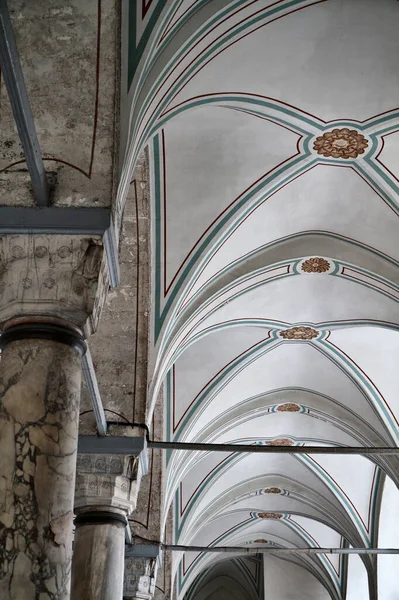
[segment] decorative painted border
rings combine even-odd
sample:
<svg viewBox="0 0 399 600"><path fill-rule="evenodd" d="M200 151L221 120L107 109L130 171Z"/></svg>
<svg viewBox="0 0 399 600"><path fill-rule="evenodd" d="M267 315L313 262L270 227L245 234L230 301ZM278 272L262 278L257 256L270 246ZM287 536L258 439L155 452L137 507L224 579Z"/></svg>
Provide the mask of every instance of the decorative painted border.
<svg viewBox="0 0 399 600"><path fill-rule="evenodd" d="M129 149L122 172L122 177L118 195L116 226L118 228L132 172L138 155L151 136L147 133L173 98L187 83L194 72L205 65L209 60L220 52L220 47L224 45L224 49L233 44L246 35L248 29L265 20L258 28L294 12L329 0L279 0L270 6L254 13L243 20L211 43L208 52L200 52L199 57L190 62L191 66L187 73L187 66L182 74L175 81L169 91L165 96L167 102L161 102L151 116L146 125L144 123L152 100L160 90L163 84L184 59L188 60L190 54L200 41L206 38L209 32L213 30L223 23L227 24L228 20L248 5L256 4L256 0L249 2L239 1L216 14L213 18L209 19L183 46L175 57L170 61L147 94L146 99L140 109L134 125L130 124L132 144ZM139 90L133 98L132 107L135 107ZM133 56L130 49L129 56ZM130 36L129 40L134 39Z"/></svg>
<svg viewBox="0 0 399 600"><path fill-rule="evenodd" d="M263 600L264 596L263 570L262 565L262 557L254 555L243 558L232 558L231 561L237 569L239 569L243 574L248 585L249 590L253 592L254 599L259 600ZM204 581L210 574L214 567L207 567L207 568L199 574L191 585L185 597L185 600L194 600L197 594L199 593ZM246 565L246 561L257 562L256 576L254 578L251 572Z"/></svg>
<svg viewBox="0 0 399 600"><path fill-rule="evenodd" d="M272 329L270 324L269 334L267 338L245 352L230 363L208 384L194 401L181 420L177 428L173 430L171 420L172 409L173 411L170 381L167 386L167 431L168 439L175 439L184 440L189 436L192 425L198 417L229 382L233 379L243 370L259 358L278 347L283 343L307 343L320 352L346 375L361 393L385 428L392 444L397 444L399 439L399 427L396 419L385 399L374 384L354 361L328 339L329 331L321 331L319 337L315 340L285 340L279 336L279 330Z"/></svg>
<svg viewBox="0 0 399 600"><path fill-rule="evenodd" d="M155 27L167 0L158 0L150 19L144 30L140 40L136 40L137 18L137 2L140 0L129 0L129 15L128 52L128 90L133 80L134 76L150 37ZM144 19L154 0L142 0L142 18Z"/></svg>
<svg viewBox="0 0 399 600"><path fill-rule="evenodd" d="M154 335L156 340L163 326L166 316L178 294L184 294L204 267L222 244L254 209L294 179L318 164L349 167L355 170L390 207L395 213L399 214L398 204L393 198L398 198L399 190L396 179L392 178L372 157L381 151L381 135L389 131L393 132L399 130L399 111L395 111L383 117L373 118L362 124L346 121L329 123L327 127L320 121L282 103L244 94L213 94L203 98L187 101L169 113L174 118L180 110L214 103L225 108L238 107L238 102L248 103L247 113L262 114L274 123L292 128L300 135L300 154L292 157L274 169L228 207L193 250L192 255L173 286L163 309L160 304L162 296L161 273L162 267L161 252L164 242L161 243L161 228L157 229L155 237L156 243L156 283L157 315ZM320 157L310 149L310 145L317 134L331 129L333 127L354 127L366 135L372 141L369 151L361 158L345 160ZM152 157L154 164L153 174L154 178L155 219L157 223L164 219L161 196L165 193L161 183L164 157L161 151L162 145L160 137L157 133L153 139ZM254 109L255 105L262 106L263 114ZM186 281L190 275L191 283ZM283 120L283 115L290 120ZM165 122L161 120L162 127Z"/></svg>
<svg viewBox="0 0 399 600"><path fill-rule="evenodd" d="M371 545L373 536L372 529L376 511L376 492L380 485L380 470L376 468L370 499L369 524L369 528L371 532L371 538L367 533L364 542L366 546ZM338 593L341 595L346 585L346 568L341 567L338 574L327 557L320 557ZM231 536L231 534L251 524L253 518L242 521L230 531L226 532L214 540L211 545L219 545ZM185 581L194 565L204 558L204 555L199 554L191 563L190 567L184 567L184 564L180 563L180 575L179 577L181 588L185 585ZM306 530L304 534L300 525L301 531L297 531L309 545L317 545L317 542L309 537ZM339 499L344 509L348 512L348 505L352 515L353 511L350 508L351 503L347 504L345 492L343 493L343 503L341 497ZM291 527L295 522L291 519L289 513L281 519L285 521L290 521ZM328 474L323 474L322 479L329 478ZM317 467L315 471L312 467L312 471L319 475ZM207 485L208 488L213 484L209 481ZM308 457L303 457L309 460L303 462L313 461ZM331 523L325 522L327 526L331 527ZM212 474L212 478L217 477L217 474ZM227 460L234 460L234 456ZM307 517L314 520L314 517L307 516ZM177 504L178 498L176 498L175 507ZM353 523L353 515L350 522ZM176 520L179 515L175 515ZM342 496L339 492L338 497ZM335 488L333 493L336 494ZM219 515L215 515L215 519ZM334 487L337 485L335 482ZM304 512L303 516L306 516Z"/></svg>

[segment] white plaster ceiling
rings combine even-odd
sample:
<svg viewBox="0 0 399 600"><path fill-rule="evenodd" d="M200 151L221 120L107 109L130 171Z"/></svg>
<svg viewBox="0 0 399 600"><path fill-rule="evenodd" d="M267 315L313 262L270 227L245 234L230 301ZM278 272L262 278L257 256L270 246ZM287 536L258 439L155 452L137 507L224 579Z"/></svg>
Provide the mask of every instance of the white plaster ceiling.
<svg viewBox="0 0 399 600"><path fill-rule="evenodd" d="M330 0L198 2L170 2L145 62L154 66L150 85L140 80L135 96L132 144L124 166L126 174L140 149L148 143L150 156L153 240L153 345L150 362L150 418L163 383L166 415L165 437L170 440L229 443L268 444L282 438L295 445L381 446L398 444L399 254L398 238L399 80L399 4L394 0ZM397 482L397 457L376 457L373 463L361 457L309 455L238 455L174 452L166 460L165 516L173 506L175 543L191 545L242 545L268 543L284 546L376 545L379 503L385 473ZM178 599L233 598L230 559L219 573L210 568L220 560L211 554L175 554L173 568ZM320 555L273 562L285 566L290 575L278 598L291 599L291 576L300 578L304 599L324 597L320 590L337 600L343 600L348 561ZM353 597L356 582L376 593L376 559L367 557L349 562L348 599ZM161 36L174 36L174 49L163 66L156 70ZM355 129L358 147L348 147L347 135ZM334 140L334 155L327 155L329 140ZM192 15L186 38L186 15ZM278 518L259 518L264 512Z"/></svg>

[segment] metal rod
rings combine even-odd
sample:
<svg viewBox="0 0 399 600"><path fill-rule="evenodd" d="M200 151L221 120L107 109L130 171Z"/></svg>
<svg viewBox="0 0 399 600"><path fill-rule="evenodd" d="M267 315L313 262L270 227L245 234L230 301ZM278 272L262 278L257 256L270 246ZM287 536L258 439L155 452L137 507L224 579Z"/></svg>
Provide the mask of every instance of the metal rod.
<svg viewBox="0 0 399 600"><path fill-rule="evenodd" d="M232 546L216 547L198 546L168 545L160 544L161 549L165 551L197 552L212 553L229 553L252 554L305 554L309 555L314 554L371 554L375 555L380 554L399 554L399 548L322 548L316 547L302 548L260 547L249 547Z"/></svg>
<svg viewBox="0 0 399 600"><path fill-rule="evenodd" d="M82 367L92 404L98 432L100 436L105 436L107 433L107 423L96 376L90 351L88 347L85 354L82 358Z"/></svg>
<svg viewBox="0 0 399 600"><path fill-rule="evenodd" d="M305 454L362 455L394 455L399 453L399 447L366 447L330 446L285 446L263 445L224 444L191 443L181 442L149 441L147 447L167 450L202 451L211 452L242 453L258 453L273 454L277 453L292 454Z"/></svg>
<svg viewBox="0 0 399 600"><path fill-rule="evenodd" d="M8 92L11 105L32 183L33 190L38 206L49 206L49 188L39 145L28 95L25 84L7 4L7 0L0 0L0 66Z"/></svg>

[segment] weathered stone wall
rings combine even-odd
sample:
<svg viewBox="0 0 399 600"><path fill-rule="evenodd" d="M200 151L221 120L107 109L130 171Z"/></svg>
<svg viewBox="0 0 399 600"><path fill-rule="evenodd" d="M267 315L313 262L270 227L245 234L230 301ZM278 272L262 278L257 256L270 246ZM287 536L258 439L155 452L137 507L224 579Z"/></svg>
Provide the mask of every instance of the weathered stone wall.
<svg viewBox="0 0 399 600"><path fill-rule="evenodd" d="M120 261L121 285L109 292L97 332L91 337L89 342L101 396L107 419L141 423L145 423L146 407L148 329L149 307L149 222L147 161L144 153L140 158L135 170L125 210L120 240ZM91 403L87 390L83 390L81 423L86 429L94 424Z"/></svg>
<svg viewBox="0 0 399 600"><path fill-rule="evenodd" d="M43 315L64 319L82 328L86 327L89 332L95 328L108 287L108 280L104 270L102 239L99 237L39 234L0 235L0 324L13 317Z"/></svg>
<svg viewBox="0 0 399 600"><path fill-rule="evenodd" d="M27 89L46 170L52 174L55 180L54 201L56 205L81 206L111 206L113 194L119 116L120 4L118 0L34 0L8 0L9 7ZM31 205L33 201L27 169L4 82L0 79L0 205Z"/></svg>

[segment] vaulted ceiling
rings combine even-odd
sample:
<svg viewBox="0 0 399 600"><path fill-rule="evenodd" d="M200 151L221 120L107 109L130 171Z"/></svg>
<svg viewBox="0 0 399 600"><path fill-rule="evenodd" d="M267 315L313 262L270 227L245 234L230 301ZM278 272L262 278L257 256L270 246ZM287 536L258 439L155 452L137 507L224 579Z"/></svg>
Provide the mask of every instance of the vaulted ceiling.
<svg viewBox="0 0 399 600"><path fill-rule="evenodd" d="M142 149L148 144L151 181L152 213L153 303L149 417L163 385L166 412L165 437L169 440L226 443L345 446L398 446L399 382L396 369L399 344L399 213L398 2L394 0L211 0L167 2L152 31L140 70L130 64L130 117L120 195L127 189L132 166ZM187 545L366 547L377 545L379 512L385 474L398 484L398 459L391 456L376 457L373 462L359 456L312 456L310 449L304 456L173 452L166 459L165 519L172 506L175 543ZM174 556L173 572L178 599L226 598L253 599L260 579L248 565L221 561L211 554L188 552ZM346 598L348 562L340 556L293 556L285 567L313 576L314 584L335 600ZM376 557L366 556L357 568L372 598L377 598ZM158 7L149 3L140 19L149 21ZM254 584L239 595L244 572ZM143 29L136 18L136 35Z"/></svg>

